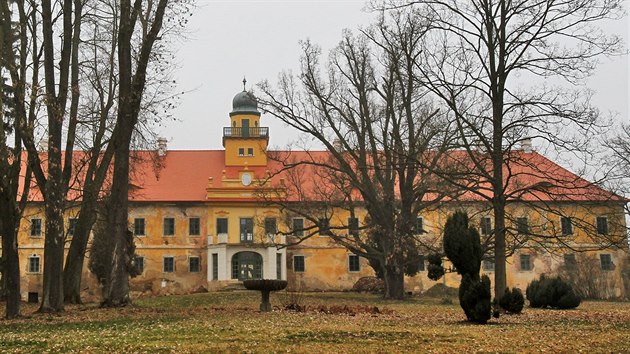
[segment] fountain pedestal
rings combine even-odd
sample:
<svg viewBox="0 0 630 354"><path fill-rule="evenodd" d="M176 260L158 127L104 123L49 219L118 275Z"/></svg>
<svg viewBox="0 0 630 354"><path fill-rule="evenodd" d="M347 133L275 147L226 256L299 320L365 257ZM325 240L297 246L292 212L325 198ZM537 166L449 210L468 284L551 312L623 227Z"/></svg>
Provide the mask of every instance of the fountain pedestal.
<svg viewBox="0 0 630 354"><path fill-rule="evenodd" d="M288 284L286 280L260 279L252 279L243 281L244 287L249 290L256 290L261 292L261 297L260 312L270 312L272 309L269 299L271 291L276 291L284 289Z"/></svg>

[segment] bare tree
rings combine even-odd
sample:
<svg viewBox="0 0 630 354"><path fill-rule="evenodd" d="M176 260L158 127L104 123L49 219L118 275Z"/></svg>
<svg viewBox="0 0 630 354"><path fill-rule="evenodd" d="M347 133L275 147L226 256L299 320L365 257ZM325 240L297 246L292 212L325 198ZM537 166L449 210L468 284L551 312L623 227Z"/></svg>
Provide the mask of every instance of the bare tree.
<svg viewBox="0 0 630 354"><path fill-rule="evenodd" d="M620 53L621 42L619 37L605 34L597 25L603 20L622 16L621 2L613 0L545 1L484 1L429 0L423 1L381 3L376 7L385 8L412 6L431 26L421 45L427 49L418 60L418 81L442 101L454 115L462 144L466 151L466 163L478 183L458 185L467 188L481 199L491 203L495 222L492 240L495 260L495 296L502 297L506 284L506 206L514 195L511 183L516 179L510 173L512 166L518 163L528 164L523 154L514 153L519 145L533 138L556 149L577 154L588 153L588 139L599 129L598 112L590 104L591 93L580 84L591 75L600 56Z"/></svg>
<svg viewBox="0 0 630 354"><path fill-rule="evenodd" d="M128 213L129 169L132 134L137 124L146 82L147 68L160 33L164 17L169 1L165 0L143 2L136 0L133 5L129 0L123 0L120 4L120 10L118 40L118 49L119 89L117 122L110 142L114 150L114 160L111 192L108 201L108 208L106 226L111 236L111 271L104 280L102 305L107 306L123 306L130 302L128 280L133 244L129 245ZM140 26L141 40L137 60L133 63L132 40L138 24Z"/></svg>
<svg viewBox="0 0 630 354"><path fill-rule="evenodd" d="M20 120L31 120L24 117L29 114L25 107L27 87L26 83L29 78L24 63L29 54L26 43L23 39L27 31L25 23L21 23L15 28L15 23L8 1L0 3L0 90L0 121L3 126L0 130L0 195L0 233L2 237L2 259L0 263L0 294L6 301L5 317L10 319L20 316L20 303L21 299L18 242L18 232L21 218L29 193L31 177L31 172L30 168L22 169L25 164L21 140ZM31 72L32 84L37 83L38 74L36 69Z"/></svg>
<svg viewBox="0 0 630 354"><path fill-rule="evenodd" d="M289 215L299 215L312 221L313 225L297 242L318 233L327 235L356 254L366 258L386 283L385 298L404 298L404 275L417 273L419 250L422 240L414 224L421 210L439 201L440 186L425 165L436 164L450 138L448 122L425 98L426 92L414 81L417 75L415 63L422 51L418 43L426 28L425 24L411 17L400 16L390 19L382 18L378 25L357 35L346 32L337 48L331 52L326 72L321 74L320 49L307 41L302 44L301 72L298 79L288 74L281 74L277 92L267 82L259 85L264 94L262 101L266 110L285 123L312 138L326 148L324 153L307 153L294 160L290 154L275 156L284 168L273 172L285 175L286 196L268 200L279 205ZM360 227L357 215L362 208L367 214ZM345 209L350 219L340 220L339 213Z"/></svg>

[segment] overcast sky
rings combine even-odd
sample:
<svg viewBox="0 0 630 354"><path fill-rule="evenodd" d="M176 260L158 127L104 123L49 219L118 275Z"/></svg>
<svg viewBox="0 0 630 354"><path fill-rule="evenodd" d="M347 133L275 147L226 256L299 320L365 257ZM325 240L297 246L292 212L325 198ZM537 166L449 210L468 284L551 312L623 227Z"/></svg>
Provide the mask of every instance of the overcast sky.
<svg viewBox="0 0 630 354"><path fill-rule="evenodd" d="M320 45L325 54L339 42L343 28L353 29L371 23L374 15L363 11L364 1L340 0L319 1L285 0L268 1L208 0L197 0L198 7L189 23L189 39L182 44L177 53L179 68L174 72L180 91L186 91L179 106L174 112L175 121L168 122L160 133L169 140L169 149L187 150L198 149L222 149L222 127L229 125L229 115L233 96L242 90L243 75L247 78L247 89L265 79L275 82L280 71L291 69L296 72L300 54L298 41L308 39ZM603 112L618 114L618 119L628 120L629 83L628 56L612 59L603 58L597 74L588 85L597 92L595 102ZM261 125L270 127L270 147L284 147L297 135L268 115L262 115ZM629 29L627 19L607 24L606 30L624 35L627 44Z"/></svg>

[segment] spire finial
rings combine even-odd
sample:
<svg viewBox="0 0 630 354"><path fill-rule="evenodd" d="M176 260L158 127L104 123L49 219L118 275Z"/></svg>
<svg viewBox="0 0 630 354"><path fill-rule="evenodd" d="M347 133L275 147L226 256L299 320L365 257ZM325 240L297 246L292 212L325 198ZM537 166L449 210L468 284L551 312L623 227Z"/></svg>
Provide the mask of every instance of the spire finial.
<svg viewBox="0 0 630 354"><path fill-rule="evenodd" d="M245 75L242 82L243 82L243 91L246 91L246 85L247 79L246 81Z"/></svg>

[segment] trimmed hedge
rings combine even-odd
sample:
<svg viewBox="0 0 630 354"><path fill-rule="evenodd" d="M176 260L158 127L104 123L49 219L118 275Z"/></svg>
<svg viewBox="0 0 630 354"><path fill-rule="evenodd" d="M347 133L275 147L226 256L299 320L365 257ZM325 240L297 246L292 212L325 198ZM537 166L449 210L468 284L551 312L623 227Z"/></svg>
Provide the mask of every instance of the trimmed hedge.
<svg viewBox="0 0 630 354"><path fill-rule="evenodd" d="M546 307L562 309L569 309L578 307L581 302L581 298L577 295L570 285L559 277L555 277L549 278L541 275L540 279L532 281L528 286L526 292L526 296L530 303L530 307L539 308L544 308Z"/></svg>

